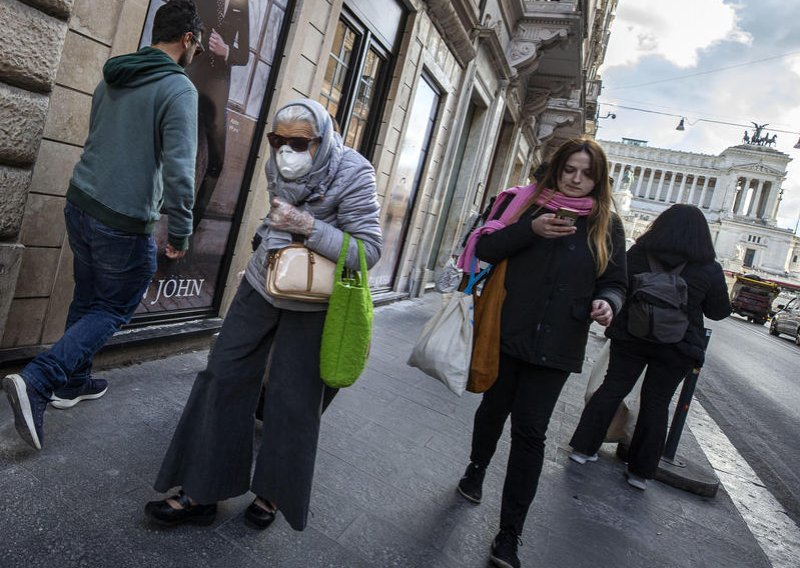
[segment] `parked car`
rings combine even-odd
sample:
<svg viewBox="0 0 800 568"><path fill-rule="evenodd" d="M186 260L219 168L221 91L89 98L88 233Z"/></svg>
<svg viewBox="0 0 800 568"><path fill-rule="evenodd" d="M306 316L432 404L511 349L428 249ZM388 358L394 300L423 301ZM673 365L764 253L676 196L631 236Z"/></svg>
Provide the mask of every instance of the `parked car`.
<svg viewBox="0 0 800 568"><path fill-rule="evenodd" d="M769 329L770 334L776 336L783 334L789 335L793 337L797 345L800 346L800 297L796 297L783 307L773 316L770 322Z"/></svg>
<svg viewBox="0 0 800 568"><path fill-rule="evenodd" d="M798 296L798 292L794 290L782 290L778 296L774 299L771 306L770 311L769 317L772 317L785 306L789 304L794 298Z"/></svg>

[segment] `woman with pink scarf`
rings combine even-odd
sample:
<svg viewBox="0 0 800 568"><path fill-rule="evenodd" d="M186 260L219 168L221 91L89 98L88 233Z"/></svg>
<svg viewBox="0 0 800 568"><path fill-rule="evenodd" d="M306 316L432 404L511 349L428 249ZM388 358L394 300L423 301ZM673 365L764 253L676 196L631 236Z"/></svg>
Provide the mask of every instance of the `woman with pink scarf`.
<svg viewBox="0 0 800 568"><path fill-rule="evenodd" d="M612 200L606 155L594 140L581 138L566 142L554 153L541 184L515 189L513 198L500 203L490 220L469 243L461 262L468 265L472 245L477 259L496 264L507 258L505 284L506 294L501 316L499 372L495 384L486 392L475 415L470 462L457 490L474 504L481 501L483 480L509 414L511 418L511 446L503 492L499 533L492 543L491 558L496 567L519 568L517 549L527 514L536 492L544 455L545 433L557 399L570 373L581 373L589 327L593 320L607 327L623 303L627 285L624 230L621 221L612 211ZM564 209L568 209L574 219L564 218Z"/></svg>

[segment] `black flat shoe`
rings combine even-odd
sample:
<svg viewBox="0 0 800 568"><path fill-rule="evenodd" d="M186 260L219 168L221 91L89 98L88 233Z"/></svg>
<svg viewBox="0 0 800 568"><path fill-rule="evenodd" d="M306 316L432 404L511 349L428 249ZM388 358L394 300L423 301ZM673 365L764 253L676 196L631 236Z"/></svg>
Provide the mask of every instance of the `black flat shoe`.
<svg viewBox="0 0 800 568"><path fill-rule="evenodd" d="M276 515L276 511L267 511L257 504L255 500L254 500L245 511L245 521L247 525L258 530L265 530L275 519Z"/></svg>
<svg viewBox="0 0 800 568"><path fill-rule="evenodd" d="M181 505L183 509L174 509L166 500L154 501L148 502L145 507L145 515L160 525L169 526L173 526L185 523L190 523L205 526L212 524L215 518L217 510L217 504L204 505L200 504L192 504L188 496L181 490L176 496L169 497Z"/></svg>

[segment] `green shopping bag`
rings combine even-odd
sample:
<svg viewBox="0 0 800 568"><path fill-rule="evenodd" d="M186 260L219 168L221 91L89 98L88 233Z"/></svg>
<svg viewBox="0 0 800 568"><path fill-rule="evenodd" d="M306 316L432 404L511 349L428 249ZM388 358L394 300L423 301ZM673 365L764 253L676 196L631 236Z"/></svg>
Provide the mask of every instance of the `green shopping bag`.
<svg viewBox="0 0 800 568"><path fill-rule="evenodd" d="M333 388L342 388L352 385L362 372L366 364L371 338L373 314L373 305L369 288L367 266L363 243L357 240L360 267L360 271L354 271L347 277L343 277L345 259L349 244L350 234L344 233L343 244L334 274L334 283L323 328L320 361L321 376L325 384Z"/></svg>

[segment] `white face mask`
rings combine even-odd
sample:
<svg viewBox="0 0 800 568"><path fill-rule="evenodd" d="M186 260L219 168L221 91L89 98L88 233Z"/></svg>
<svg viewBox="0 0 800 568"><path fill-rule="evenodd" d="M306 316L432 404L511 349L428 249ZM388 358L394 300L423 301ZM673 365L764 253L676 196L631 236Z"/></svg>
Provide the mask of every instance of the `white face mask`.
<svg viewBox="0 0 800 568"><path fill-rule="evenodd" d="M276 150L276 165L282 177L288 180L295 180L305 175L311 170L313 159L309 150L302 152L297 152L291 149L290 145L285 145Z"/></svg>

